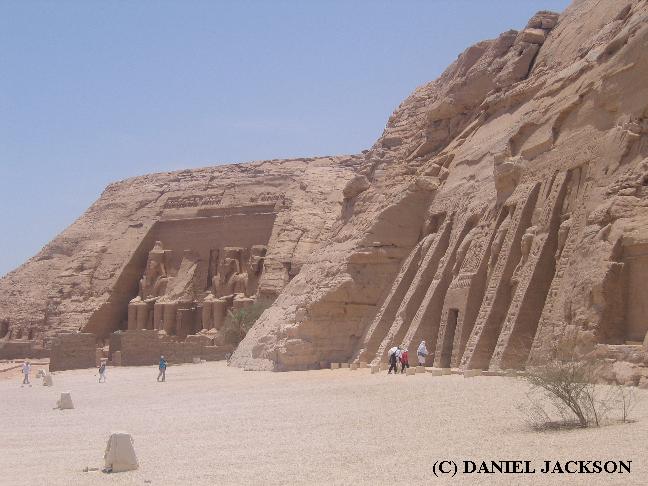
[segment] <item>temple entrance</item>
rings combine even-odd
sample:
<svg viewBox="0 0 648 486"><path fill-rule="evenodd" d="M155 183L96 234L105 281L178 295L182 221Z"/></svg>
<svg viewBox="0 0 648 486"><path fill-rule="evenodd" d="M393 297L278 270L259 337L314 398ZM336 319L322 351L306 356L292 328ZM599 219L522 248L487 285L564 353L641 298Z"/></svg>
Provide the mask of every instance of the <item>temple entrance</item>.
<svg viewBox="0 0 648 486"><path fill-rule="evenodd" d="M625 302L626 306L625 313L626 317L625 340L628 342L643 342L648 330L648 321L646 317L648 314L648 287L645 283L648 276L648 243L629 246L624 249L624 261L626 268Z"/></svg>
<svg viewBox="0 0 648 486"><path fill-rule="evenodd" d="M451 362L454 338L458 320L459 318L459 309L448 309L448 317L440 359L440 366L443 368L448 368L451 366Z"/></svg>
<svg viewBox="0 0 648 486"><path fill-rule="evenodd" d="M1 321L0 322L0 339L4 338L8 335L9 331L9 322L5 320Z"/></svg>

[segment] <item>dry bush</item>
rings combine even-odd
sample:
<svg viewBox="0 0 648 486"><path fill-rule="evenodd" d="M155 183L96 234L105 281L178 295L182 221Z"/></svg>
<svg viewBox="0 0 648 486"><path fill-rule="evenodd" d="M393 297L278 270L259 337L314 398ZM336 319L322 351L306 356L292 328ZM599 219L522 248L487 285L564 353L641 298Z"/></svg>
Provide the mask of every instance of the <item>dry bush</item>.
<svg viewBox="0 0 648 486"><path fill-rule="evenodd" d="M577 335L573 334L564 337L553 349L550 358L546 361L527 368L524 377L531 386L531 390L527 395L527 403L518 408L522 410L526 421L533 429L540 430L554 428L600 426L609 421L612 414L618 411L620 422L629 422L629 416L636 402L636 394L634 388L619 385L615 386L602 385L596 382L601 365L599 361L576 355L577 343Z"/></svg>

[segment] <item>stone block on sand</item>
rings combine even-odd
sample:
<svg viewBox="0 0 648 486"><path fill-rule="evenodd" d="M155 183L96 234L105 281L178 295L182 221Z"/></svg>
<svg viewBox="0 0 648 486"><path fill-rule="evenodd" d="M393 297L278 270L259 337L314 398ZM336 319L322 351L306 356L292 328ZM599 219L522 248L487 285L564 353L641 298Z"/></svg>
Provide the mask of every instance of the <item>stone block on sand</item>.
<svg viewBox="0 0 648 486"><path fill-rule="evenodd" d="M71 397L71 393L69 392L62 392L58 401L57 402L57 406L60 410L69 409L74 409L74 406Z"/></svg>
<svg viewBox="0 0 648 486"><path fill-rule="evenodd" d="M199 357L193 357L192 361L194 365L195 364L201 364L201 358Z"/></svg>
<svg viewBox="0 0 648 486"><path fill-rule="evenodd" d="M53 386L53 382L52 375L48 373L43 378L43 385L46 386Z"/></svg>
<svg viewBox="0 0 648 486"><path fill-rule="evenodd" d="M415 368L416 372L417 373L425 373L426 371L425 367L423 366L418 366Z"/></svg>
<svg viewBox="0 0 648 486"><path fill-rule="evenodd" d="M442 374L443 375L451 375L452 373L452 372L451 368L441 368Z"/></svg>
<svg viewBox="0 0 648 486"><path fill-rule="evenodd" d="M133 440L130 434L122 432L111 433L108 441L104 455L105 465L105 471L114 472L123 472L137 469L139 467L138 462L133 445Z"/></svg>
<svg viewBox="0 0 648 486"><path fill-rule="evenodd" d="M380 369L380 366L376 365L372 365L371 368L371 374L374 374L379 373Z"/></svg>
<svg viewBox="0 0 648 486"><path fill-rule="evenodd" d="M470 370L465 370L463 374L464 378L469 378L477 376L481 376L482 372L482 370L480 369L468 369Z"/></svg>
<svg viewBox="0 0 648 486"><path fill-rule="evenodd" d="M340 368L349 368L349 363L340 363Z"/></svg>
<svg viewBox="0 0 648 486"><path fill-rule="evenodd" d="M410 368L406 368L406 374L407 376L411 375L415 375L416 373L416 369L411 367Z"/></svg>
<svg viewBox="0 0 648 486"><path fill-rule="evenodd" d="M338 369L340 368L340 364L338 363L333 363L333 361L330 365L330 369Z"/></svg>
<svg viewBox="0 0 648 486"><path fill-rule="evenodd" d="M358 364L356 363L351 363L349 366L350 370L357 370L358 368Z"/></svg>

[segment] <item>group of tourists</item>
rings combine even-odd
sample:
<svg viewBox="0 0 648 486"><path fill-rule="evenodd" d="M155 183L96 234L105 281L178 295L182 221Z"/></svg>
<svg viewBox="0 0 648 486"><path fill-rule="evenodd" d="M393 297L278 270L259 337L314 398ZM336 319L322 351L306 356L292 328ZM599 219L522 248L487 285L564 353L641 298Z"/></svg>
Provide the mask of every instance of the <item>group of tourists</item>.
<svg viewBox="0 0 648 486"><path fill-rule="evenodd" d="M405 370L410 367L409 362L409 356L407 348L404 344L402 345L393 347L388 351L389 367L388 374L394 373L394 374L398 373L400 365L400 373L405 373ZM418 366L425 366L425 362L428 355L429 354L424 340L422 340L417 349Z"/></svg>

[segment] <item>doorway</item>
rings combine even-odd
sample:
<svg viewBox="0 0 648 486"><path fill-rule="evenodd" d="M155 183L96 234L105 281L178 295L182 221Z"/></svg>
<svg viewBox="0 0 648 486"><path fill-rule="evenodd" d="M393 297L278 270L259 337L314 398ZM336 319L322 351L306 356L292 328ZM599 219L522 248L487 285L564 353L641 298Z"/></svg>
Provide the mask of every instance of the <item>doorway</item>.
<svg viewBox="0 0 648 486"><path fill-rule="evenodd" d="M448 368L451 366L451 362L453 347L455 333L459 317L459 309L448 309L448 315L440 359L440 366L443 368Z"/></svg>

